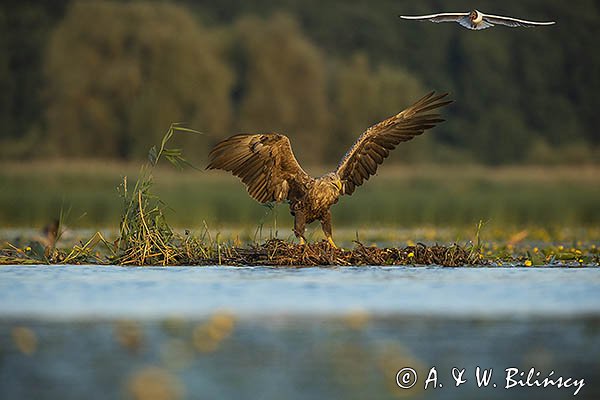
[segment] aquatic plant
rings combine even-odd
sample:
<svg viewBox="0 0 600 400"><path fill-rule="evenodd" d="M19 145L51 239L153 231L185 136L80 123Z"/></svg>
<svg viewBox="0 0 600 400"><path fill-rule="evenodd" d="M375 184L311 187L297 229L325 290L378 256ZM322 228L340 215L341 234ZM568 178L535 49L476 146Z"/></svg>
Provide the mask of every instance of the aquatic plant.
<svg viewBox="0 0 600 400"><path fill-rule="evenodd" d="M115 263L126 265L130 264L139 265L155 264L166 265L171 263L177 251L172 242L174 232L167 222L164 213L166 206L159 198L152 194L151 189L153 185L153 171L163 156L173 165L180 170L187 166L194 167L183 157L181 149L166 148L167 143L178 132L199 134L200 132L184 127L173 122L164 136L159 147L153 146L148 153L148 162L141 167L140 173L132 190L129 189L127 177L124 177L120 190L120 194L123 200L123 211L120 224L117 253L113 259Z"/></svg>

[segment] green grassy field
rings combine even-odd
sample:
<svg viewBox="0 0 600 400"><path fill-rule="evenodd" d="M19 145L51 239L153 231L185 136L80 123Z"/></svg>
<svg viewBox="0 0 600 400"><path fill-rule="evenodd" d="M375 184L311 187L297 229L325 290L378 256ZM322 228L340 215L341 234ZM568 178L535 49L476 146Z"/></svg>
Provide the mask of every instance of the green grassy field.
<svg viewBox="0 0 600 400"><path fill-rule="evenodd" d="M424 237L436 237L440 230L451 236L457 231L472 232L480 219L486 222L485 232L488 236L511 235L526 229L529 235L540 240L558 238L566 232L573 237L596 236L600 221L600 167L507 167L494 169L475 166L387 166L381 167L381 173L356 191L352 197L343 197L333 208L334 231L350 237L357 232L370 232L376 237L378 232L392 240L403 229L421 229ZM122 206L117 189L124 175L133 183L139 170L139 165L81 161L77 162L39 162L23 164L1 164L0 173L0 228L15 227L40 228L63 212L66 225L73 228L117 229ZM264 231L277 229L283 239L290 235L292 221L285 205L278 206L274 211L251 200L240 182L226 173L188 170L181 172L163 165L155 173L154 193L172 209L167 215L170 225L199 232L207 223L211 230L237 231L249 237L261 224ZM319 224L313 224L309 233L319 237ZM307 169L314 174L325 172L324 168Z"/></svg>

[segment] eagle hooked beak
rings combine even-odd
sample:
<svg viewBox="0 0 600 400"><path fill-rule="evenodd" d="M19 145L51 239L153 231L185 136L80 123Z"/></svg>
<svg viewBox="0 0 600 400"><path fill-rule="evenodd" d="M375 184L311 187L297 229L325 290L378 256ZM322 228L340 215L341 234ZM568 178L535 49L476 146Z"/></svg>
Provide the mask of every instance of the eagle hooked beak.
<svg viewBox="0 0 600 400"><path fill-rule="evenodd" d="M343 185L340 179L338 179L333 182L334 186L338 189L338 191L342 192Z"/></svg>

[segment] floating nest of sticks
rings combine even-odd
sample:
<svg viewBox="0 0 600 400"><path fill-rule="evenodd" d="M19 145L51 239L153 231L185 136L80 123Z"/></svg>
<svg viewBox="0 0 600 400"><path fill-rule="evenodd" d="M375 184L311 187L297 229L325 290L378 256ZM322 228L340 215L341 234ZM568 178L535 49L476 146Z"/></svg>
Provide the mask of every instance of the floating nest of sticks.
<svg viewBox="0 0 600 400"><path fill-rule="evenodd" d="M428 246L420 243L414 246L409 246L402 248L381 248L373 246L366 246L357 242L352 250L337 249L333 247L326 241L302 245L290 243L279 239L270 239L263 244L242 248L233 248L223 249L217 257L203 258L188 261L192 264L212 265L217 264L257 266L261 265L284 266L354 266L377 265L434 265L447 266L480 265L484 264L479 252L456 244L449 246Z"/></svg>
<svg viewBox="0 0 600 400"><path fill-rule="evenodd" d="M200 265L265 266L356 266L379 265L433 265L446 266L483 265L487 263L476 249L455 244L450 246L429 246L420 243L416 245L402 248L381 248L356 242L354 248L349 250L335 248L325 241L301 245L277 239L272 239L260 244L256 244L245 247L235 247L224 244L208 246L198 241L185 240L177 245L164 246L143 251L135 247L116 257L93 255L83 247L77 246L72 250L46 249L45 255L34 256L33 251L26 251L15 247L0 250L0 264L88 264L107 265L111 264L126 265Z"/></svg>

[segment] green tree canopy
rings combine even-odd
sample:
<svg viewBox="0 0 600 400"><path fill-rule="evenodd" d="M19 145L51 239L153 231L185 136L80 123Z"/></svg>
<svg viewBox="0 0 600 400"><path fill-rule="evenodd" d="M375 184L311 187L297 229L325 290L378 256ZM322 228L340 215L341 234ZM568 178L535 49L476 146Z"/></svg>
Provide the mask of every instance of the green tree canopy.
<svg viewBox="0 0 600 400"><path fill-rule="evenodd" d="M239 117L236 127L239 132L281 132L290 137L301 161L314 163L322 160L329 115L327 100L327 85L326 72L323 55L301 32L295 21L287 15L277 14L265 20L253 17L245 17L238 21L235 26L237 59L239 63Z"/></svg>
<svg viewBox="0 0 600 400"><path fill-rule="evenodd" d="M448 4L437 1L360 0L350 1L243 0L103 1L58 0L51 3L10 0L0 3L0 124L0 157L35 157L42 148L48 155L67 156L138 157L147 147L172 121L184 121L195 129L212 134L205 140L195 140L200 158L208 145L231 133L276 130L290 135L302 162L329 163L367 126L395 112L428 90L450 91L455 103L444 112L447 123L417 141L400 147L393 157L399 160L474 160L491 164L565 159L597 162L600 149L600 73L600 52L596 51L600 28L600 8L595 0L477 1L457 0ZM396 15L468 10L475 6L484 11L537 20L557 20L556 26L527 29L496 28L474 32L455 25L400 20ZM574 155L564 158L565 148Z"/></svg>
<svg viewBox="0 0 600 400"><path fill-rule="evenodd" d="M46 76L48 81L47 102L48 143L52 154L107 157L114 156L126 157L143 154L172 121L183 121L202 131L226 131L230 122L229 94L233 79L231 70L224 61L220 50L188 12L179 6L164 3L87 1L73 3L64 20L53 34L47 52Z"/></svg>
<svg viewBox="0 0 600 400"><path fill-rule="evenodd" d="M331 139L329 149L330 161L335 161L346 151L362 132L373 124L383 120L401 111L426 93L422 85L417 78L402 68L385 65L381 65L375 68L371 66L367 57L364 53L355 53L349 61L341 62L334 71L333 81L332 112L335 116L335 121L332 125L332 132L328 135Z"/></svg>

